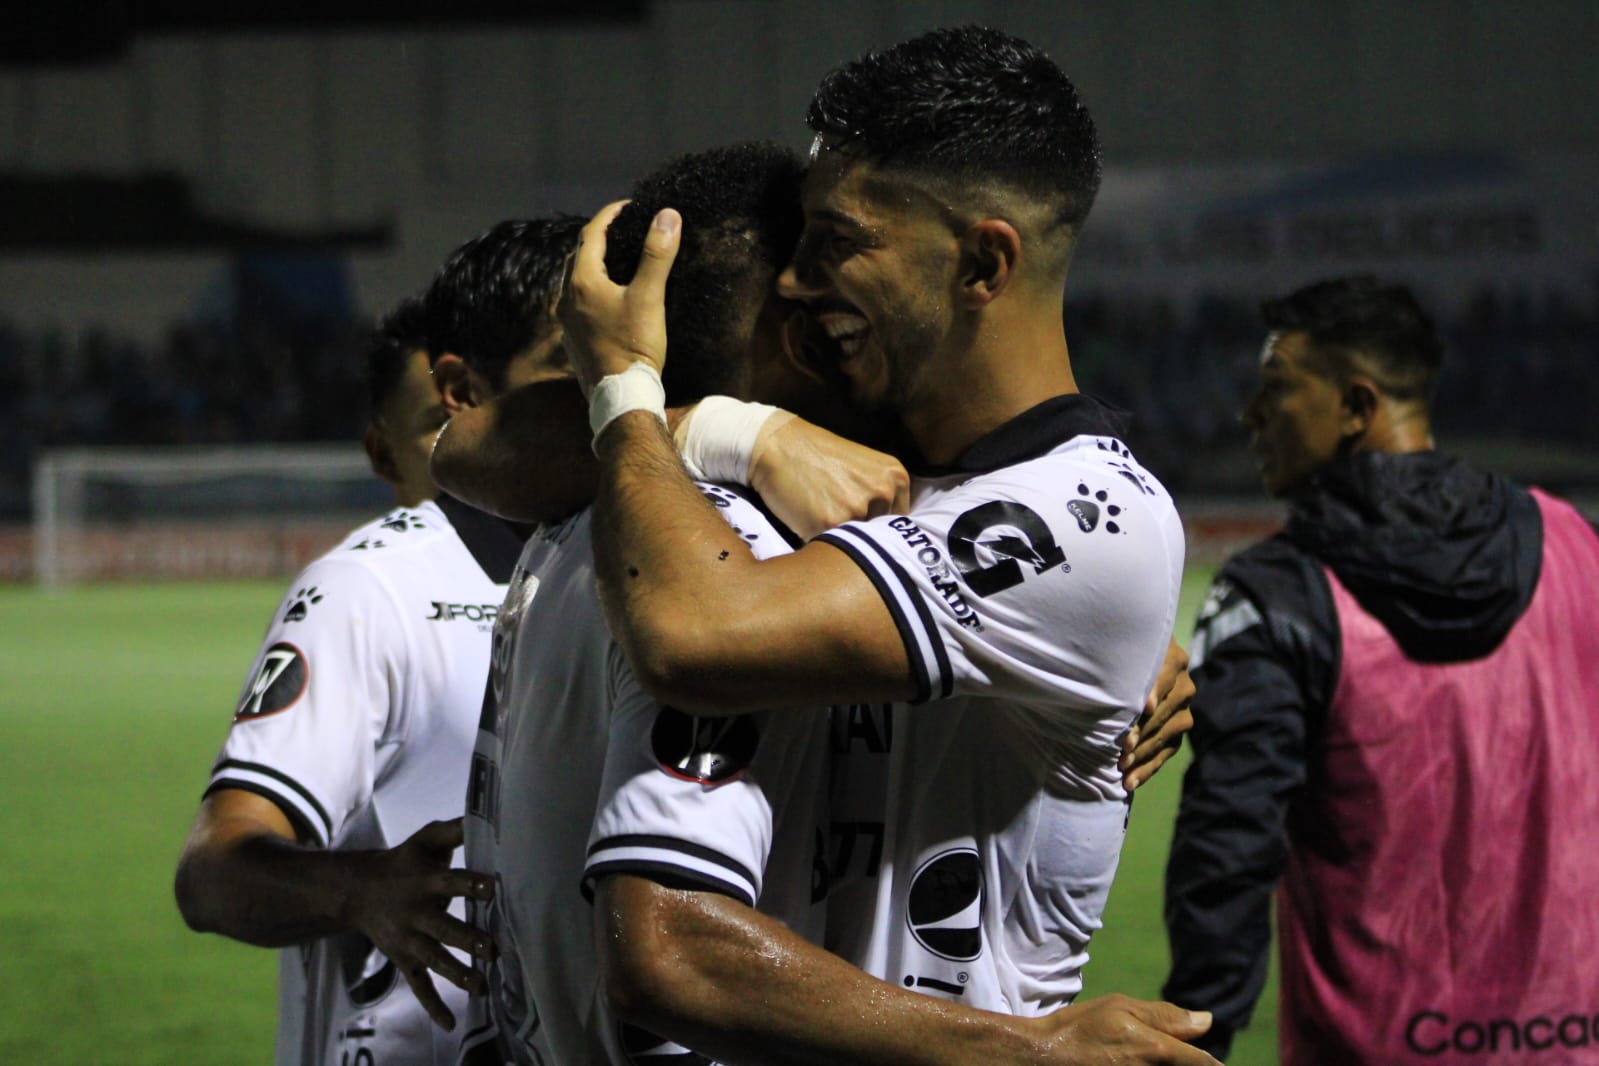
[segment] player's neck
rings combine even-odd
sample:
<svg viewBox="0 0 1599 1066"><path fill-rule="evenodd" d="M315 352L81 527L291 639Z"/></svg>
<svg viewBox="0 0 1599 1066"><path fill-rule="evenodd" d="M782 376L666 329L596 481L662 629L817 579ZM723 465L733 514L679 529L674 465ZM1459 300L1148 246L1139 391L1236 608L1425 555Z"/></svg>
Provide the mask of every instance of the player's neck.
<svg viewBox="0 0 1599 1066"><path fill-rule="evenodd" d="M947 464L986 434L1050 398L1078 391L1058 312L1052 316L1012 316L1008 322L991 319L974 324L968 335L951 338L941 367L926 381L915 405L904 412L903 423L925 459L934 464Z"/></svg>

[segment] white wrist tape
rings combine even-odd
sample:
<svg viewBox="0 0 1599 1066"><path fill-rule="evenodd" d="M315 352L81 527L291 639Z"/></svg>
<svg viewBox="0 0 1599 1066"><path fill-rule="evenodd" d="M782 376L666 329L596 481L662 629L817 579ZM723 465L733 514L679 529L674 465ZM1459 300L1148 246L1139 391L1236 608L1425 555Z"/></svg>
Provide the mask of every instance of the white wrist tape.
<svg viewBox="0 0 1599 1066"><path fill-rule="evenodd" d="M622 414L635 410L649 410L665 423L665 398L664 387L657 371L645 362L634 362L623 372L602 377L593 389L589 403L589 422L595 443L606 427Z"/></svg>
<svg viewBox="0 0 1599 1066"><path fill-rule="evenodd" d="M704 480L747 484L750 463L757 439L763 426L779 409L770 405L740 401L724 396L710 396L700 401L689 418L680 423L673 437L688 469Z"/></svg>

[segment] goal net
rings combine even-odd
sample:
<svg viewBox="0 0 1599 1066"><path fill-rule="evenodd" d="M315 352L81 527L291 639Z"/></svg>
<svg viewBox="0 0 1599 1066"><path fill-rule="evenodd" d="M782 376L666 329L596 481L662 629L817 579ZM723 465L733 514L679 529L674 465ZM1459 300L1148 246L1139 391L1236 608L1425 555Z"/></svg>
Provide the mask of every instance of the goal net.
<svg viewBox="0 0 1599 1066"><path fill-rule="evenodd" d="M352 444L308 445L121 447L73 448L45 452L36 460L33 473L33 570L37 582L49 586L101 580L289 576L335 543L354 525L393 506L389 487L374 477L362 448Z"/></svg>

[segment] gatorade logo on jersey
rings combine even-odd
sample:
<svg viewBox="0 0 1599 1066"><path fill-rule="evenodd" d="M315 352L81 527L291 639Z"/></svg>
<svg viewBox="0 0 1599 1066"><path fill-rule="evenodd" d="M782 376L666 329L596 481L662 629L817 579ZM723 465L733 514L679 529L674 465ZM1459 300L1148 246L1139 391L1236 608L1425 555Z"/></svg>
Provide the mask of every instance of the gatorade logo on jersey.
<svg viewBox="0 0 1599 1066"><path fill-rule="evenodd" d="M927 950L947 960L965 962L977 959L982 953L981 915L984 891L979 855L974 849L962 848L943 852L922 865L913 876L907 905L907 923L918 943Z"/></svg>
<svg viewBox="0 0 1599 1066"><path fill-rule="evenodd" d="M714 1060L702 1054L661 1038L643 1029L621 1023L618 1027L619 1042L629 1062L641 1064L659 1064L663 1066L712 1066Z"/></svg>
<svg viewBox="0 0 1599 1066"><path fill-rule="evenodd" d="M1010 501L994 501L967 511L951 525L948 535L950 552L968 587L979 596L986 597L1020 584L1024 578L1023 564L1037 573L1065 564L1065 554L1058 546L1050 529L1036 513L1024 505Z"/></svg>
<svg viewBox="0 0 1599 1066"><path fill-rule="evenodd" d="M658 714L651 735L652 752L663 771L677 778L698 782L707 786L716 786L738 779L748 767L755 756L758 740L758 730L751 716L707 718L695 717L665 706Z"/></svg>
<svg viewBox="0 0 1599 1066"><path fill-rule="evenodd" d="M280 642L271 646L265 654L261 665L245 692L235 713L235 721L260 718L286 710L296 702L306 690L309 674L308 665L302 652L294 644Z"/></svg>

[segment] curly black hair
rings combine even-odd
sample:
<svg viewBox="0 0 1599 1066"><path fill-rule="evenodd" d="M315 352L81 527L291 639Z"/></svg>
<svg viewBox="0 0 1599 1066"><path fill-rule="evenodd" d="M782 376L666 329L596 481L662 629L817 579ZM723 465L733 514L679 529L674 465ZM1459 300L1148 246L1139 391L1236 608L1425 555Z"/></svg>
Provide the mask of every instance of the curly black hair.
<svg viewBox="0 0 1599 1066"><path fill-rule="evenodd" d="M935 30L887 49L875 50L834 70L823 79L808 109L807 124L834 147L879 165L924 174L938 180L1009 185L1054 206L1058 223L1079 229L1089 213L1101 182L1100 144L1093 119L1070 80L1046 54L1020 38L987 27L962 26Z"/></svg>
<svg viewBox="0 0 1599 1066"><path fill-rule="evenodd" d="M504 221L466 242L450 254L424 294L430 355L434 359L446 352L456 354L487 379L496 390L505 388L507 368L515 357L527 349L550 324L546 316L560 287L566 255L574 248L585 219L570 215L556 215L544 218Z"/></svg>
<svg viewBox="0 0 1599 1066"><path fill-rule="evenodd" d="M669 404L685 404L711 394L733 392L747 365L749 339L739 321L748 317L751 301L769 289L790 256L802 226L799 192L804 166L794 153L773 143L748 142L675 157L634 184L630 201L608 227L606 265L610 278L625 284L634 274L648 228L659 210L672 206L683 216L682 242L665 290L667 333L670 349L664 376Z"/></svg>
<svg viewBox="0 0 1599 1066"><path fill-rule="evenodd" d="M1340 378L1349 375L1357 360L1385 392L1401 400L1430 401L1443 363L1444 349L1433 322L1406 285L1384 282L1371 275L1355 275L1322 280L1261 304L1261 317L1269 330L1305 332L1313 349Z"/></svg>
<svg viewBox="0 0 1599 1066"><path fill-rule="evenodd" d="M418 298L407 298L373 327L364 340L361 351L369 407L368 420L377 421L403 381L409 360L418 351L427 348L427 312Z"/></svg>

